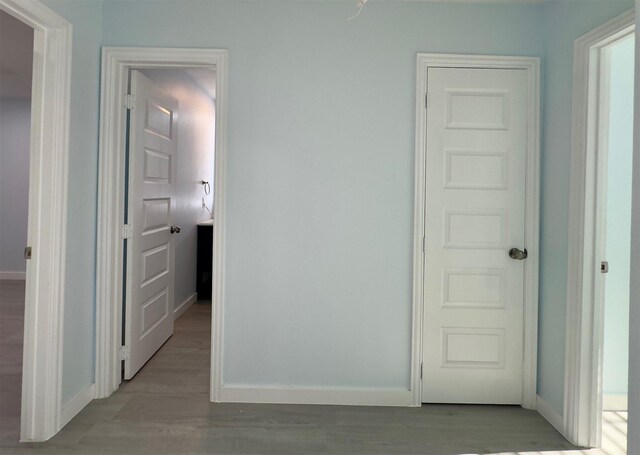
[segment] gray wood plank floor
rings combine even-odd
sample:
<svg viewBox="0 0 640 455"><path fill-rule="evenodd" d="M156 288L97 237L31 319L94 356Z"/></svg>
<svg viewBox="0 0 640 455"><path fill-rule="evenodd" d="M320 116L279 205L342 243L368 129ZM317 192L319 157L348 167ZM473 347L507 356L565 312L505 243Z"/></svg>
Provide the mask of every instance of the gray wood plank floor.
<svg viewBox="0 0 640 455"><path fill-rule="evenodd" d="M17 439L19 435L21 394L22 362L23 329L24 319L24 302L25 282L21 280L0 280L0 447L6 441L11 441ZM4 453L1 447L0 453Z"/></svg>
<svg viewBox="0 0 640 455"><path fill-rule="evenodd" d="M329 454L454 454L539 453L596 454L600 451L584 451L572 446L536 412L508 406L425 405L421 408L397 408L299 405L213 404L208 402L210 305L194 305L176 322L174 335L134 378L108 399L95 400L50 441L38 444L19 444L17 428L19 409L15 389L19 390L20 369L16 362L16 340L21 338L21 324L11 320L12 310L5 312L6 282L2 282L2 401L0 454ZM21 291L16 285L9 285L14 293ZM5 354L9 362L5 365Z"/></svg>

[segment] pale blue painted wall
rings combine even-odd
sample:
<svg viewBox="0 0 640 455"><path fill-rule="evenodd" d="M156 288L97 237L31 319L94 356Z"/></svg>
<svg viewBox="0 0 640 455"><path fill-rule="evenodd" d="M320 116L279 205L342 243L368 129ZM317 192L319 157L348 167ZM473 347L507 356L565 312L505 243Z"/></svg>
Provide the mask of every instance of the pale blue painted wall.
<svg viewBox="0 0 640 455"><path fill-rule="evenodd" d="M631 6L631 2L607 2L495 5L400 2L372 2L355 22L344 21L354 10L351 2L284 2L110 1L104 3L102 19L103 45L216 47L230 50L227 284L224 358L226 384L407 388L409 380L415 63L416 52L444 52L546 56L543 73L544 101L541 297L539 393L557 409L562 410L566 289L568 185L570 145L571 66L573 39ZM75 64L84 70L85 80L74 73L74 99L71 172L82 179L71 183L70 207L81 223L71 231L92 246L70 254L68 276L85 278L84 282L69 277L69 305L83 306L80 312L68 314L66 352L80 353L65 376L66 397L78 392L88 379L85 347L74 346L80 341L92 344L93 316L92 295L94 278L89 270L95 259L95 210L97 118L97 68L100 33L98 3L47 0L83 32L76 36Z"/></svg>
<svg viewBox="0 0 640 455"><path fill-rule="evenodd" d="M277 386L409 388L411 325L415 60L418 51L541 55L540 12L538 5L496 6L451 5L393 2L373 2L356 21L345 21L354 12L351 2L222 2L108 1L103 8L103 41L105 45L225 47L230 51L229 131L227 253L224 358L224 383L228 385Z"/></svg>
<svg viewBox="0 0 640 455"><path fill-rule="evenodd" d="M634 43L634 35L611 47L611 78L607 194L606 259L610 265L610 272L606 277L605 306L605 332L603 378L603 393L613 395L626 395L628 387L629 321L630 260L631 236L631 210L633 143Z"/></svg>
<svg viewBox="0 0 640 455"><path fill-rule="evenodd" d="M64 319L63 377L63 405L94 381L95 343L95 277L97 210L97 191L99 72L102 1L44 0L45 4L73 23L73 46L71 95L68 218L66 288Z"/></svg>
<svg viewBox="0 0 640 455"><path fill-rule="evenodd" d="M633 7L633 2L611 1L596 2L561 1L546 3L543 8L543 34L546 52L543 75L543 120L541 184L541 241L538 382L538 394L557 411L562 413L563 407L564 368L567 285L569 188L570 169L573 43L577 38L617 15Z"/></svg>

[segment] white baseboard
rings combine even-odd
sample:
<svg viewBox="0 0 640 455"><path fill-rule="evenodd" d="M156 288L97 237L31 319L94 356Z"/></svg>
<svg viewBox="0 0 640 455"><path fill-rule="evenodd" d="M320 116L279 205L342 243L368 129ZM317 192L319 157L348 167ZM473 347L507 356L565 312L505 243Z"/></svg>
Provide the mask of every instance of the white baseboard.
<svg viewBox="0 0 640 455"><path fill-rule="evenodd" d="M628 395L615 395L603 394L603 411L619 411L624 412L628 410Z"/></svg>
<svg viewBox="0 0 640 455"><path fill-rule="evenodd" d="M197 293L195 293L189 297L184 301L176 308L174 310L174 320L178 319L197 299Z"/></svg>
<svg viewBox="0 0 640 455"><path fill-rule="evenodd" d="M61 428L65 426L69 422L87 405L95 398L95 384L90 384L65 404L63 405L61 415Z"/></svg>
<svg viewBox="0 0 640 455"><path fill-rule="evenodd" d="M407 407L412 406L413 395L411 391L399 389L322 389L300 388L256 388L233 386L222 386L220 392L220 402L250 403L293 404L355 405L366 406L390 406Z"/></svg>
<svg viewBox="0 0 640 455"><path fill-rule="evenodd" d="M26 272L4 271L0 271L0 280L26 280Z"/></svg>
<svg viewBox="0 0 640 455"><path fill-rule="evenodd" d="M561 414L559 413L550 405L543 399L539 396L537 396L536 404L538 413L544 418L566 438L564 428L564 420Z"/></svg>

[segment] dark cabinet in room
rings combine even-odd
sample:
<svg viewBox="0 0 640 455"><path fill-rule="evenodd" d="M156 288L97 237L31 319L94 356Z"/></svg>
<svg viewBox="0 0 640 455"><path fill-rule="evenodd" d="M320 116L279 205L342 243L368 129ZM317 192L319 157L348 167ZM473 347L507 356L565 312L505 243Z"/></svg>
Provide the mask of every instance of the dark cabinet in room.
<svg viewBox="0 0 640 455"><path fill-rule="evenodd" d="M196 290L199 301L211 299L212 287L212 259L213 237L213 223L209 222L199 223L197 227L197 251Z"/></svg>

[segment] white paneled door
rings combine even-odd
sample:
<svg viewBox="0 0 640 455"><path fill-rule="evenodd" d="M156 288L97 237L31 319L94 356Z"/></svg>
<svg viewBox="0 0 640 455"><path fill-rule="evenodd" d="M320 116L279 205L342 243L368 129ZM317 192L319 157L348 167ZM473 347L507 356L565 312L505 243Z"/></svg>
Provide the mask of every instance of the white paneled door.
<svg viewBox="0 0 640 455"><path fill-rule="evenodd" d="M527 147L528 76L525 70L503 69L429 68L427 73L426 212L422 401L436 403L471 403L522 404L525 220L525 179Z"/></svg>
<svg viewBox="0 0 640 455"><path fill-rule="evenodd" d="M174 240L177 228L171 225L177 154L177 121L178 101L166 93L140 72L133 70L131 74L131 97L133 105L130 111L129 130L129 221L132 231L129 241L127 263L127 290L125 324L125 342L129 349L129 356L125 360L125 379L131 379L173 333L174 265Z"/></svg>

